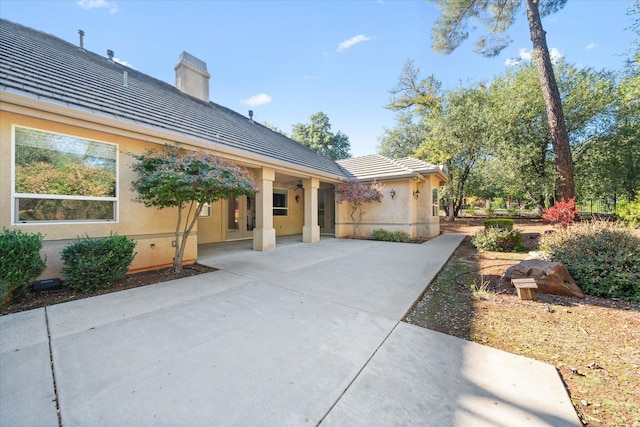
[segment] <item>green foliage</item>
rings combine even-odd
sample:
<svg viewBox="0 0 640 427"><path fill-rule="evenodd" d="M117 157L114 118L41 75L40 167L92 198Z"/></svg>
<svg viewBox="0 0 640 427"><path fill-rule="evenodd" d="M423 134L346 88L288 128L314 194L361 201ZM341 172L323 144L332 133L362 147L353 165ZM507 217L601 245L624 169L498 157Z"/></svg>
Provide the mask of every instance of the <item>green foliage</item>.
<svg viewBox="0 0 640 427"><path fill-rule="evenodd" d="M472 243L476 248L489 251L508 252L520 251L525 249L522 244L523 238L522 234L516 230L511 230L495 227L491 227L484 230L479 231L472 237Z"/></svg>
<svg viewBox="0 0 640 427"><path fill-rule="evenodd" d="M390 158L402 158L411 156L416 152L424 138L424 130L420 125L413 122L412 115L406 112L402 112L398 115L396 124L393 129L384 128L383 135L378 138L378 152L383 155Z"/></svg>
<svg viewBox="0 0 640 427"><path fill-rule="evenodd" d="M629 229L618 227L614 224L602 221L594 221L559 230L552 234L544 236L540 245L540 249L545 252L549 260L564 264L577 283L586 294L607 297L617 297L631 300L640 301L640 238L633 235Z"/></svg>
<svg viewBox="0 0 640 427"><path fill-rule="evenodd" d="M497 197L493 199L493 206L494 206L499 209L505 209L506 207L506 202L504 198L500 197Z"/></svg>
<svg viewBox="0 0 640 427"><path fill-rule="evenodd" d="M466 214L471 216L475 215L475 207L473 205L469 205L465 210L465 212Z"/></svg>
<svg viewBox="0 0 640 427"><path fill-rule="evenodd" d="M512 230L515 222L511 219L497 218L490 219L483 221L485 230L492 228L498 228L508 230Z"/></svg>
<svg viewBox="0 0 640 427"><path fill-rule="evenodd" d="M519 215L519 209L514 207L511 207L507 208L507 215L511 216L515 216Z"/></svg>
<svg viewBox="0 0 640 427"><path fill-rule="evenodd" d="M495 212L495 210L493 206L489 203L488 202L486 206L484 209L486 215L490 216L494 214Z"/></svg>
<svg viewBox="0 0 640 427"><path fill-rule="evenodd" d="M134 250L136 242L128 237L111 234L110 236L98 239L92 239L87 236L83 238L77 238L74 242L63 249L62 254L62 259L64 263L63 271L67 284L77 291L84 293L89 293L99 289L105 289L112 286L125 275L136 254Z"/></svg>
<svg viewBox="0 0 640 427"><path fill-rule="evenodd" d="M640 190L633 201L623 201L618 204L615 211L618 221L625 225L632 227L640 227Z"/></svg>
<svg viewBox="0 0 640 427"><path fill-rule="evenodd" d="M299 143L308 147L320 154L333 160L351 158L349 138L340 131L335 135L331 130L331 125L328 116L320 111L310 116L310 124L304 124L298 123L293 126L291 138Z"/></svg>
<svg viewBox="0 0 640 427"><path fill-rule="evenodd" d="M374 240L394 242L405 243L411 242L411 238L406 232L400 231L391 232L383 229L375 229L372 234L372 239Z"/></svg>
<svg viewBox="0 0 640 427"><path fill-rule="evenodd" d="M0 237L0 295L5 305L13 302L26 294L30 283L36 279L45 269L45 263L40 256L40 250L42 246L43 235L39 233L24 233L20 230L11 230L4 227Z"/></svg>
<svg viewBox="0 0 640 427"><path fill-rule="evenodd" d="M131 168L138 174L138 179L132 183L133 188L138 194L136 201L142 202L145 206L162 208L177 207L178 211L175 236L176 248L174 259L173 270L179 273L182 269L182 260L188 236L196 223L204 205L222 199L244 195L253 195L257 189L250 172L236 165L226 162L207 152L190 151L167 145L163 151L148 150L144 155L133 156L137 161ZM184 209L185 211L184 226L181 231Z"/></svg>

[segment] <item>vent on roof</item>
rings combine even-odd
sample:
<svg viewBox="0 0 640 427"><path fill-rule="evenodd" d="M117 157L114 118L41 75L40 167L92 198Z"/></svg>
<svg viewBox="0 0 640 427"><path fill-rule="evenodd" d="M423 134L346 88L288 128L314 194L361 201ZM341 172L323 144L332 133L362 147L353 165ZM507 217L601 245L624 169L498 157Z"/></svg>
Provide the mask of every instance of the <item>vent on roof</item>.
<svg viewBox="0 0 640 427"><path fill-rule="evenodd" d="M253 110L250 110L248 112L249 118L252 122L253 120Z"/></svg>
<svg viewBox="0 0 640 427"><path fill-rule="evenodd" d="M84 48L84 44L83 41L85 33L82 29L80 29L78 30L79 38L79 46L82 50Z"/></svg>
<svg viewBox="0 0 640 427"><path fill-rule="evenodd" d="M180 54L178 63L174 68L176 75L176 88L187 94L198 98L206 102L209 102L209 83L210 75L207 71L206 63L190 54L184 51Z"/></svg>
<svg viewBox="0 0 640 427"><path fill-rule="evenodd" d="M112 61L113 61L114 53L114 51L109 49L108 51L107 49L107 55L109 60Z"/></svg>

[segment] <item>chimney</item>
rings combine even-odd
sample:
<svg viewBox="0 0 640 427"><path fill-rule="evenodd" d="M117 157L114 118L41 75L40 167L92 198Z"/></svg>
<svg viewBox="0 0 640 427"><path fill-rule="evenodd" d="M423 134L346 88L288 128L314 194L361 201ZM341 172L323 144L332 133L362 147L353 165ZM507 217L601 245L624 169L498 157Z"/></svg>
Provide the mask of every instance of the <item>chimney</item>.
<svg viewBox="0 0 640 427"><path fill-rule="evenodd" d="M184 51L180 54L178 63L174 68L176 75L176 87L182 92L200 99L209 103L209 83L210 75L207 71L206 63L190 54Z"/></svg>

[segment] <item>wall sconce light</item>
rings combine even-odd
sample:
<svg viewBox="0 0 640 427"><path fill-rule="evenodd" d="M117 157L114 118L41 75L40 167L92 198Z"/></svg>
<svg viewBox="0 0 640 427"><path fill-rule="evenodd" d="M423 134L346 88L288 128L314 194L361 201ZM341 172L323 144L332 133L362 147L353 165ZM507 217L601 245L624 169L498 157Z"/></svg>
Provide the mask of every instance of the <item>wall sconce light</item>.
<svg viewBox="0 0 640 427"><path fill-rule="evenodd" d="M392 188L390 192L390 195L393 200L396 194L395 190Z"/></svg>
<svg viewBox="0 0 640 427"><path fill-rule="evenodd" d="M414 197L417 199L419 198L419 194L420 194L419 190L417 190L413 192Z"/></svg>
<svg viewBox="0 0 640 427"><path fill-rule="evenodd" d="M299 203L300 199L300 195L296 195L295 198L296 203Z"/></svg>

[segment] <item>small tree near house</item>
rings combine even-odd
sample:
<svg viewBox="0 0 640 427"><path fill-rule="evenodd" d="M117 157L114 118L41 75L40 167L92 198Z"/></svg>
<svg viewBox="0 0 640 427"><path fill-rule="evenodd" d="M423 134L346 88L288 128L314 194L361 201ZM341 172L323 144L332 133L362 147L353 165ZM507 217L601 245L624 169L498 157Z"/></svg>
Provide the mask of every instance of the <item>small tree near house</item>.
<svg viewBox="0 0 640 427"><path fill-rule="evenodd" d="M350 216L352 220L353 228L353 238L356 238L357 229L364 213L362 209L364 205L375 201L379 203L384 196L383 193L384 185L375 182L371 183L364 183L356 181L351 181L339 184L336 188L336 201L340 204L343 202L347 202L350 208Z"/></svg>
<svg viewBox="0 0 640 427"><path fill-rule="evenodd" d="M252 176L248 170L224 161L209 153L192 151L168 145L162 151L150 150L141 155L133 157L138 161L131 166L138 175L138 179L132 183L133 189L138 193L136 200L148 207L167 208L178 207L175 234L175 254L173 262L173 271L178 272L182 271L182 263L185 246L189 235L195 225L204 205L222 199L244 195L251 195L255 193L256 187Z"/></svg>

